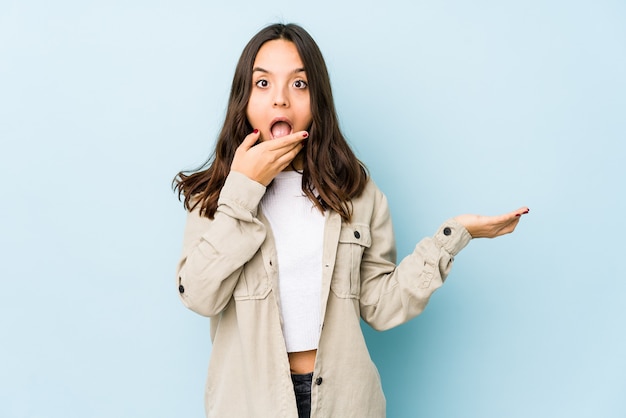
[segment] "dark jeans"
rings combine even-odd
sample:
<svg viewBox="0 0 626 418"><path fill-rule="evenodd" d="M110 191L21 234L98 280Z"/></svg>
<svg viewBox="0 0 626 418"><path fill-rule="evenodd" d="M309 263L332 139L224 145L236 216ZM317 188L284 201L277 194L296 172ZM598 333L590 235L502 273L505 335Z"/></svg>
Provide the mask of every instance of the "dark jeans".
<svg viewBox="0 0 626 418"><path fill-rule="evenodd" d="M311 390L313 373L309 373L307 374L293 374L291 375L295 393L298 412L298 418L310 418L311 404Z"/></svg>

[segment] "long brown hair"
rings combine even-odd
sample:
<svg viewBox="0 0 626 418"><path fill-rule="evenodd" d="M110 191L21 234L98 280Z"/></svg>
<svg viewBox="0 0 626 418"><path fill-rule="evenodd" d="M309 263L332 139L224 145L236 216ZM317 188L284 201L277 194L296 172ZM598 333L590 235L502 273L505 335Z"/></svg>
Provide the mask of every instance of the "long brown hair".
<svg viewBox="0 0 626 418"><path fill-rule="evenodd" d="M246 110L252 87L252 71L255 58L262 45L270 40L283 39L294 43L303 62L309 84L312 122L309 132L309 139L305 143L303 151L303 167L302 190L320 211L331 209L339 213L344 220L349 221L352 213L351 199L359 196L367 183L368 174L364 164L357 159L340 130L333 99L329 75L321 51L311 36L300 26L293 24L274 24L263 29L252 38L243 50L235 70L225 120L217 141L215 151L198 170L179 172L172 183L180 198L184 195L184 207L190 211L200 204L200 214L212 219L216 212L219 195L229 173L236 149L252 130L246 116Z"/></svg>

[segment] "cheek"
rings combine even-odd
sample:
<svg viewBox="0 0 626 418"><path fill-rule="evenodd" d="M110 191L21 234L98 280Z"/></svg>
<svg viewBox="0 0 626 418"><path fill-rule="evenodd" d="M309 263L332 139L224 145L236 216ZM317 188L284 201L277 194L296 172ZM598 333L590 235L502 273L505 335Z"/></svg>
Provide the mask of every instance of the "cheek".
<svg viewBox="0 0 626 418"><path fill-rule="evenodd" d="M251 123L259 118L261 115L259 111L259 107L255 100L251 97L246 108L246 116Z"/></svg>
<svg viewBox="0 0 626 418"><path fill-rule="evenodd" d="M308 128L311 124L313 120L312 113L309 105L307 105L307 106L304 112L305 112L305 123L307 127Z"/></svg>
<svg viewBox="0 0 626 418"><path fill-rule="evenodd" d="M248 122L253 129L260 129L260 140L264 141L269 137L269 133L265 129L264 125L266 125L265 120L264 114L262 111L263 107L258 105L258 103L251 97L246 108L246 117Z"/></svg>
<svg viewBox="0 0 626 418"><path fill-rule="evenodd" d="M298 113L300 116L300 121L308 126L312 121L312 115L310 101L311 100L305 99L299 101L298 106Z"/></svg>

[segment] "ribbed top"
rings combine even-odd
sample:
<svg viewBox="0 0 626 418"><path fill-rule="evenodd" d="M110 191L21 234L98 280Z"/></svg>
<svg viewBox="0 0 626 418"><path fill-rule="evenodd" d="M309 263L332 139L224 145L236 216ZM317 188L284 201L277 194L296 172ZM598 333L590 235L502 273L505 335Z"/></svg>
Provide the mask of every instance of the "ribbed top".
<svg viewBox="0 0 626 418"><path fill-rule="evenodd" d="M285 171L278 174L261 201L261 208L270 223L276 244L279 280L279 297L281 313L283 321L283 332L288 352L296 352L317 349L321 328L320 302L322 267L322 253L324 229L324 216L302 191L302 174L295 171Z"/></svg>

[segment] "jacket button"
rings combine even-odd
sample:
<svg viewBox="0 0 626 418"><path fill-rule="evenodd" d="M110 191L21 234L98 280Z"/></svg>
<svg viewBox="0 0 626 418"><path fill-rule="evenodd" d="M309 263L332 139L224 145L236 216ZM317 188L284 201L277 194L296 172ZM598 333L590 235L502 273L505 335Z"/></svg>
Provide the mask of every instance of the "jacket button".
<svg viewBox="0 0 626 418"><path fill-rule="evenodd" d="M315 384L319 386L320 385L321 385L323 381L322 377L318 377L315 381Z"/></svg>
<svg viewBox="0 0 626 418"><path fill-rule="evenodd" d="M360 233L358 231L354 231L354 234L355 238L359 239L360 237Z"/></svg>
<svg viewBox="0 0 626 418"><path fill-rule="evenodd" d="M451 230L449 227L445 227L443 231L444 235L449 236L450 236L452 231Z"/></svg>
<svg viewBox="0 0 626 418"><path fill-rule="evenodd" d="M180 294L184 293L184 289L185 290L183 285L179 285L178 289Z"/></svg>

